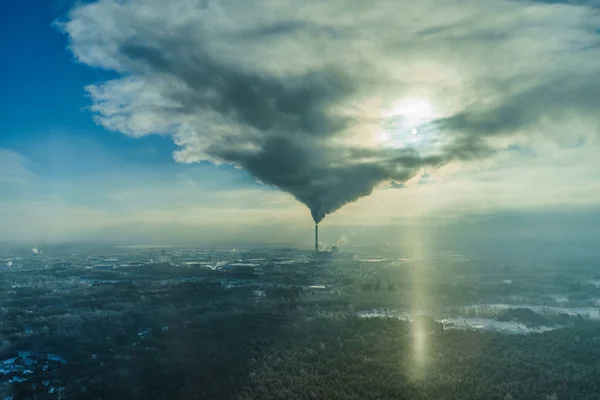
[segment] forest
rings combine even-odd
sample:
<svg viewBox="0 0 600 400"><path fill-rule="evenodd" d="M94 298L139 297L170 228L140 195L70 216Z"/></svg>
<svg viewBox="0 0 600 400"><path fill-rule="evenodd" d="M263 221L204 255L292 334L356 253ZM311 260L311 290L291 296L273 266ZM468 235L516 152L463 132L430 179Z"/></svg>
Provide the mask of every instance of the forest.
<svg viewBox="0 0 600 400"><path fill-rule="evenodd" d="M312 301L299 289L266 290L264 299L254 299L252 287L229 290L217 284L179 283L172 287L147 287L128 284L101 284L91 289L91 295L66 297L60 305L46 307L31 314L14 307L3 308L2 335L4 342L0 357L9 358L18 348L60 353L69 362L49 371L37 371L30 381L14 384L14 399L58 397L38 390L48 379L64 389L62 398L101 399L119 398L140 399L390 399L596 399L600 388L600 325L583 318L570 327L540 334L524 335L455 330L437 330L430 325L389 318L366 319L355 316L350 304ZM18 291L14 303L31 301L42 293ZM419 341L423 342L421 355L414 352ZM19 334L25 329L33 330L29 335Z"/></svg>
<svg viewBox="0 0 600 400"><path fill-rule="evenodd" d="M162 261L107 269L82 268L60 264L47 269L0 270L0 398L9 400L30 399L390 399L597 399L600 392L600 322L591 314L600 310L591 300L599 290L585 279L596 271L590 265L560 280L561 269L546 267L546 274L532 278L531 267L520 268L519 275L511 268L460 266L448 263L415 278L405 266L388 263L366 264L356 260L278 264L281 257L274 255L255 268L236 260L232 268L209 269L197 262L178 267ZM431 315L408 314L415 287L427 288ZM509 326L512 330L503 332L477 325L480 321ZM567 294L555 301L547 294L561 291ZM502 304L519 294L522 303ZM465 327L457 321L477 321ZM538 307L521 304L537 300Z"/></svg>

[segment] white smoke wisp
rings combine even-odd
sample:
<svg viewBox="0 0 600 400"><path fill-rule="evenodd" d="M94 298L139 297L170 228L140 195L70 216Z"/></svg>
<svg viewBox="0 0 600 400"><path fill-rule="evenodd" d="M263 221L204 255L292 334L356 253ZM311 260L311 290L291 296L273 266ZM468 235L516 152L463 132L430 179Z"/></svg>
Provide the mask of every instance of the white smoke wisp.
<svg viewBox="0 0 600 400"><path fill-rule="evenodd" d="M336 243L335 241L335 246L340 246L345 244L349 241L348 240L347 236L344 235L337 239Z"/></svg>
<svg viewBox="0 0 600 400"><path fill-rule="evenodd" d="M6 267L12 267L13 263L12 261L8 261L6 265L8 266Z"/></svg>
<svg viewBox="0 0 600 400"><path fill-rule="evenodd" d="M39 254L39 249L37 247L33 247L31 250L33 254L37 254L35 255Z"/></svg>

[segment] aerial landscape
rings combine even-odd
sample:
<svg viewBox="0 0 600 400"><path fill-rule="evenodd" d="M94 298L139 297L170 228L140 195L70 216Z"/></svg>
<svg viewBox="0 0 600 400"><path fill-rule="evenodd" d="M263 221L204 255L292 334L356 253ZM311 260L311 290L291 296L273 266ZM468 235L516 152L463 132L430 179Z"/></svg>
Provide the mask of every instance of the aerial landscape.
<svg viewBox="0 0 600 400"><path fill-rule="evenodd" d="M319 253L293 248L265 248L237 250L144 246L66 246L5 249L1 255L4 267L0 268L2 300L0 330L2 337L0 379L5 398L251 398L463 398L467 399L558 398L594 399L597 395L600 324L600 277L594 253L584 257L531 255L518 257L453 254L441 250L425 256L409 252L401 256L384 249L356 253L323 251Z"/></svg>
<svg viewBox="0 0 600 400"><path fill-rule="evenodd" d="M418 400L600 400L600 102L600 2L593 0L370 0L7 0L0 17L0 400L132 399L137 400L413 399Z"/></svg>

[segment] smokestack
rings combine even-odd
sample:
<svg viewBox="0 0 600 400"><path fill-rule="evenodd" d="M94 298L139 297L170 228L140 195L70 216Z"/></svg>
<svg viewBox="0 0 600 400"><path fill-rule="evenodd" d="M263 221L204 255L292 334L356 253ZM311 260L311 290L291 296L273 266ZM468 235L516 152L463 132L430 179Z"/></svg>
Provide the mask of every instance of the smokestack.
<svg viewBox="0 0 600 400"><path fill-rule="evenodd" d="M318 236L318 224L315 224L315 252L319 252L319 248L318 241L319 243Z"/></svg>

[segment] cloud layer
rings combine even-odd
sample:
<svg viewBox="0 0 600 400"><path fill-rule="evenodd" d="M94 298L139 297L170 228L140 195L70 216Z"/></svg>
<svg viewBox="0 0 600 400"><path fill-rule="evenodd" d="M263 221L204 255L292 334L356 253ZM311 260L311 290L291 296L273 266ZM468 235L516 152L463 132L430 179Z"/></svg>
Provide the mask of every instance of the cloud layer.
<svg viewBox="0 0 600 400"><path fill-rule="evenodd" d="M594 140L599 125L595 108L600 96L600 51L598 32L600 17L596 9L584 5L493 0L440 1L426 0L409 3L386 0L372 2L335 0L326 2L266 0L249 2L240 0L203 1L193 0L162 1L156 0L103 0L77 6L60 25L69 36L73 53L81 63L117 71L121 78L88 87L97 121L105 127L135 137L168 133L181 148L175 155L176 161L188 163L206 160L216 163L229 163L246 170L262 183L281 188L306 205L316 222L346 204L371 193L379 184L392 181L394 187L439 166L482 159L515 146L530 147L547 141L570 144Z"/></svg>
<svg viewBox="0 0 600 400"><path fill-rule="evenodd" d="M13 184L22 184L35 177L34 173L30 171L29 167L31 163L27 158L20 154L8 149L0 148L0 185Z"/></svg>

